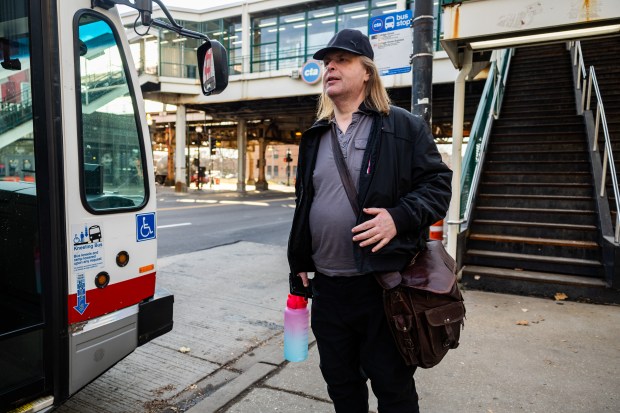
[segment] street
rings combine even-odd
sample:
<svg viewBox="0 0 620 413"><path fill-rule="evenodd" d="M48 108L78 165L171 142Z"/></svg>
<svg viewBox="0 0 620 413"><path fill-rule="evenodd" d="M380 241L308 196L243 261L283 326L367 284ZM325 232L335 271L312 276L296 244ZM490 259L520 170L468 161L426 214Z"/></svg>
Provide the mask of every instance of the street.
<svg viewBox="0 0 620 413"><path fill-rule="evenodd" d="M249 192L243 198L232 192L209 192L205 190L192 192L182 195L177 195L168 191L158 194L158 258L207 249L240 241L248 241L280 246L286 246L294 208L294 193L269 191L260 193Z"/></svg>

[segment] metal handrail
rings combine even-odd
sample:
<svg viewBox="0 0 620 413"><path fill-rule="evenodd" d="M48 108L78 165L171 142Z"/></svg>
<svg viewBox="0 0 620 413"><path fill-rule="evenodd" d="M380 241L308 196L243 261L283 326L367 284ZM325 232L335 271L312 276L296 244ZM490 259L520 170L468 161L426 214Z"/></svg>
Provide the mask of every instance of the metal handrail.
<svg viewBox="0 0 620 413"><path fill-rule="evenodd" d="M573 61L573 66L577 66L581 76L576 72L576 89L581 91L581 99L580 114L591 110L592 86L594 86L596 97L596 107L595 125L592 149L593 153L598 151L598 138L601 124L605 142L602 163L602 173L599 197L605 197L606 189L606 181L608 165L611 177L616 209L616 216L614 234L614 243L620 242L620 205L618 180L607 122L603 103L594 67L590 66L589 77L585 64L581 47L580 41L568 43L570 44Z"/></svg>
<svg viewBox="0 0 620 413"><path fill-rule="evenodd" d="M587 72L584 60L580 41L577 41L569 43L573 60L573 66L576 66L581 73L581 77L577 72L576 77L576 89L581 91L581 97L580 114L583 114L586 100L586 90Z"/></svg>
<svg viewBox="0 0 620 413"><path fill-rule="evenodd" d="M612 189L614 194L616 210L616 220L614 234L614 242L618 243L620 240L620 190L618 186L618 179L614 159L610 136L603 102L597 80L594 66L590 66L588 81L587 103L586 110L590 110L591 92L593 86L596 96L596 115L595 128L592 152L598 151L598 144L599 126L602 125L604 140L604 147L601 184L599 197L605 197L606 191L606 182L607 170L608 166L611 177Z"/></svg>
<svg viewBox="0 0 620 413"><path fill-rule="evenodd" d="M468 147L468 153L470 156L478 156L478 161L475 167L463 216L459 223L467 226L473 206L475 197L481 176L486 150L492 129L493 121L499 117L502 102L508 74L510 66L510 60L515 49L506 49L503 56L499 60L503 59L503 63L501 68L497 68L497 61L494 61L489 72L489 76L478 111L472 125L470 136L477 136L479 127L483 125L484 128L480 142L479 150L474 152L473 147ZM488 98L488 94L491 89L493 94L491 98L491 103L488 110L485 110ZM469 146L475 143L470 139ZM461 184L462 186L466 183L462 180ZM483 124L483 119L487 121Z"/></svg>

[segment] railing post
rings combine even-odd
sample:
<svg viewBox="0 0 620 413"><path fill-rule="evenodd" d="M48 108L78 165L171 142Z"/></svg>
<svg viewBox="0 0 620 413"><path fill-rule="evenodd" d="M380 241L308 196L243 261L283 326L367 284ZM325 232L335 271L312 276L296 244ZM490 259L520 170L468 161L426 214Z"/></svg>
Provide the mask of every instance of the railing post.
<svg viewBox="0 0 620 413"><path fill-rule="evenodd" d="M593 150L595 153L598 149L598 138L600 119L600 106L601 105L597 104L596 119L595 124L594 139L594 143Z"/></svg>
<svg viewBox="0 0 620 413"><path fill-rule="evenodd" d="M584 111L585 102L586 94L586 80L584 77L583 82L583 86L581 96L581 113L585 112ZM578 81L577 84L582 83ZM588 104L589 106L589 101Z"/></svg>
<svg viewBox="0 0 620 413"><path fill-rule="evenodd" d="M570 42L573 43L573 66L576 66L577 64L577 54L578 56L577 50L576 43Z"/></svg>
<svg viewBox="0 0 620 413"><path fill-rule="evenodd" d="M592 68L590 71L590 74L588 78L587 106L587 109L585 110L590 110L591 104L591 98L592 80Z"/></svg>
<svg viewBox="0 0 620 413"><path fill-rule="evenodd" d="M600 198L604 197L605 192L606 178L607 170L608 158L608 154L607 149L605 146L603 161L602 176L601 183Z"/></svg>
<svg viewBox="0 0 620 413"><path fill-rule="evenodd" d="M472 67L472 51L467 49L464 53L462 66L455 80L454 90L452 148L452 167L453 171L452 186L452 197L450 207L448 213L449 218L448 223L448 252L453 258L457 258L457 238L460 228L460 223L461 175L463 128L464 115L465 87L466 79Z"/></svg>

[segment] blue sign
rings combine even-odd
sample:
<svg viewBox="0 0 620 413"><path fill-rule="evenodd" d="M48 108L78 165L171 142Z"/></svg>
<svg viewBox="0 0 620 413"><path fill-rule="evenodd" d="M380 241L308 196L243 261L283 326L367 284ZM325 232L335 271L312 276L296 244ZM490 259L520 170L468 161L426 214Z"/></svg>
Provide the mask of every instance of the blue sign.
<svg viewBox="0 0 620 413"><path fill-rule="evenodd" d="M77 291L76 302L77 300L76 306L72 307L81 315L83 315L89 305L86 301L86 292L84 274L78 274L77 277Z"/></svg>
<svg viewBox="0 0 620 413"><path fill-rule="evenodd" d="M136 215L136 238L137 242L139 242L154 239L156 238L155 212L139 214Z"/></svg>
<svg viewBox="0 0 620 413"><path fill-rule="evenodd" d="M369 19L369 39L374 52L374 59L381 76L400 74L410 72L411 66L409 59L412 52L412 29L411 27L413 18L411 10L405 10L380 16L373 17Z"/></svg>
<svg viewBox="0 0 620 413"><path fill-rule="evenodd" d="M301 76L303 81L309 84L314 84L318 82L321 78L321 66L315 61L307 61L303 66L301 70Z"/></svg>
<svg viewBox="0 0 620 413"><path fill-rule="evenodd" d="M371 18L369 22L369 35L377 34L411 27L412 19L412 10L405 10L398 12L384 15Z"/></svg>

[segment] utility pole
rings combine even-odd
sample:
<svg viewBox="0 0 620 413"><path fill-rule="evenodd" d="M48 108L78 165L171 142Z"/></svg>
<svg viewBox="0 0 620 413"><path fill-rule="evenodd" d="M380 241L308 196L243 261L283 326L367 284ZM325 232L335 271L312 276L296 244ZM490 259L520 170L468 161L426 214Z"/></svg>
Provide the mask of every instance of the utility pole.
<svg viewBox="0 0 620 413"><path fill-rule="evenodd" d="M411 110L412 114L421 116L430 128L432 116L432 75L433 53L433 24L434 20L433 11L433 0L416 0L414 4L413 21L413 52L411 61L412 65L412 87Z"/></svg>

